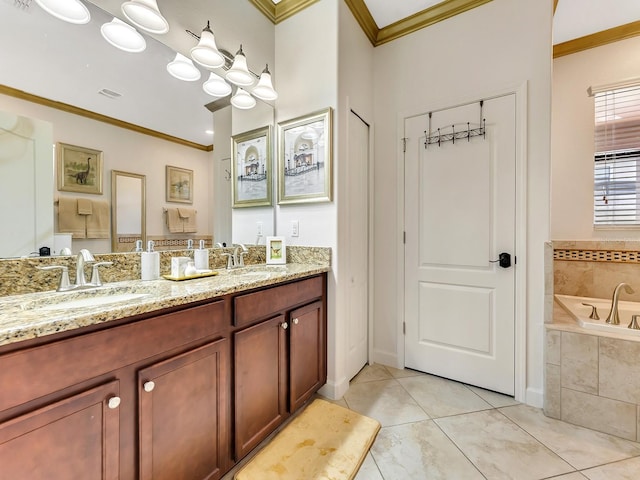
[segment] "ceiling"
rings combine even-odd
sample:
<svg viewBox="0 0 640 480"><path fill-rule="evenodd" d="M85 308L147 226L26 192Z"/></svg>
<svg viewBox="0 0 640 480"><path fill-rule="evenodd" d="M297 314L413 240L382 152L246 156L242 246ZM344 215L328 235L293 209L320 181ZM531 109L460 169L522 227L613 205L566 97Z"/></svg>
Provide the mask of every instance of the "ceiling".
<svg viewBox="0 0 640 480"><path fill-rule="evenodd" d="M219 47L234 53L242 42L251 70L259 73L266 63L274 64L274 43L259 34L318 0L182 0L178 2L157 0L160 9L170 24L170 32L161 36L147 35L147 50L142 54L127 54L108 45L99 35L99 26L116 16L123 18L119 8L123 0L84 0L92 14L92 22L82 26L71 25L48 16L33 0L0 0L0 84L81 108L181 139L203 148L213 143L213 137L205 131L212 127L211 112L204 107L215 99L205 94L200 86L208 72L204 71L202 81L190 83L177 80L167 74L165 68L177 51L186 55L197 41L184 30L199 34L209 18ZM453 15L486 3L491 0L344 0L374 45L384 43ZM640 20L640 0L558 0L553 26L554 44L573 41L577 38ZM105 88L123 94L118 100L106 98L96 92ZM273 76L277 87L277 68Z"/></svg>

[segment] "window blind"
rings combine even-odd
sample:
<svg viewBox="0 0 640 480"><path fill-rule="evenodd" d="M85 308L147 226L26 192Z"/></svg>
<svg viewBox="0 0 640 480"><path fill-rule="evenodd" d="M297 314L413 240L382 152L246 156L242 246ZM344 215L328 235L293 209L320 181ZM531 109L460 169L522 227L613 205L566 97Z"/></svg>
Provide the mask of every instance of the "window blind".
<svg viewBox="0 0 640 480"><path fill-rule="evenodd" d="M595 117L594 218L594 225L640 225L640 84L601 91L594 94Z"/></svg>

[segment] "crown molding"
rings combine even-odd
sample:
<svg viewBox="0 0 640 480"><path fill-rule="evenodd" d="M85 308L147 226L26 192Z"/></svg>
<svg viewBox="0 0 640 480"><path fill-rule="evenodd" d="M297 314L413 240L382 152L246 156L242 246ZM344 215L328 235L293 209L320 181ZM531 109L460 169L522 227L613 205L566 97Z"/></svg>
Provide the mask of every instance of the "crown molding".
<svg viewBox="0 0 640 480"><path fill-rule="evenodd" d="M248 0L266 16L272 23L277 24L290 17L319 0L281 0L277 5L271 0Z"/></svg>
<svg viewBox="0 0 640 480"><path fill-rule="evenodd" d="M351 11L358 23L373 46L376 46L377 37L380 30L374 20L370 12L362 0L345 0L345 2Z"/></svg>
<svg viewBox="0 0 640 480"><path fill-rule="evenodd" d="M447 0L380 29L375 22L363 0L344 0L362 29L374 47L378 46L414 32L489 2L493 0Z"/></svg>
<svg viewBox="0 0 640 480"><path fill-rule="evenodd" d="M5 85L0 85L0 94L3 94L45 106L105 123L118 127L168 141L199 150L208 152L213 150L213 145L203 145L143 127L84 109L68 104L52 100L25 92Z"/></svg>
<svg viewBox="0 0 640 480"><path fill-rule="evenodd" d="M557 8L558 2L560 0L554 0L553 9L553 14L555 14Z"/></svg>
<svg viewBox="0 0 640 480"><path fill-rule="evenodd" d="M582 37L558 44L553 46L553 58L557 58L563 56L615 42L640 35L640 20L617 27Z"/></svg>
<svg viewBox="0 0 640 480"><path fill-rule="evenodd" d="M445 1L431 7L383 28L379 30L375 46L378 46L419 30L467 11L492 1L493 0L445 0Z"/></svg>

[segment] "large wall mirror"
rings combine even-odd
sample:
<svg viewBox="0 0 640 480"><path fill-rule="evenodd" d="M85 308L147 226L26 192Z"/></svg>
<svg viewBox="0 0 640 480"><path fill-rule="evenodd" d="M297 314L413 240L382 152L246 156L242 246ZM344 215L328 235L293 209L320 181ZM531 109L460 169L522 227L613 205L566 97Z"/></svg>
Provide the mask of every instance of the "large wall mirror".
<svg viewBox="0 0 640 480"><path fill-rule="evenodd" d="M143 246L146 240L146 176L134 173L112 170L111 179L111 187L112 229L111 236L113 252L129 252L135 249L136 242L141 241Z"/></svg>
<svg viewBox="0 0 640 480"><path fill-rule="evenodd" d="M237 216L232 212L224 189L230 184L225 175L230 163L230 138L233 134L274 123L273 106L259 101L255 111L236 111L230 107L224 117L229 125L216 125L214 137L206 136L200 121L204 115L212 128L214 115L209 107L216 99L203 93L202 84L208 72L204 71L200 82L182 82L167 74L166 66L175 56L177 50L186 55L197 42L186 30L199 34L206 23L207 13L216 12L217 20L211 19L219 47L234 53L242 42L250 70L260 73L267 62L273 71L275 52L275 26L248 0L226 0L163 2L160 7L172 27L164 36L143 34L148 47L141 53L122 52L106 43L100 34L100 26L119 14L121 1L111 0L84 1L91 14L91 21L85 25L72 25L48 15L35 3L0 2L0 51L4 64L0 71L0 85L26 92L57 103L64 103L164 133L159 120L173 119L181 131L167 133L200 145L216 144L214 151L203 154L201 150L185 147L171 159L162 159L131 141L131 130L111 128L107 146L101 135L87 126L96 121L79 116L71 120L56 113L40 117L34 110L41 106L25 108L15 99L8 96L6 111L16 104L16 114L51 120L52 136L47 144L49 149L42 176L39 162L36 176L47 179L47 188L40 188L41 197L47 196L46 203L21 216L23 223L42 225L53 236L55 186L51 145L60 142L104 150L104 173L114 170L136 171L145 175L149 183L146 234L150 236L164 235L161 212L166 206L163 193L156 195L164 181L165 164L194 169L199 192L215 192L207 198L198 198L194 206L200 213L198 234L213 235L214 241L257 243L257 225L262 223L265 236L273 232L273 208L248 209ZM72 251L88 247L92 252L123 251L115 236L102 241L73 239ZM216 168L198 169L200 159L186 161L183 152L190 156L193 150L200 155L209 155ZM29 247L18 252L25 256L44 245L52 246L53 240L35 239L31 236ZM106 97L103 88L124 94L118 98ZM0 257L18 255L17 251L0 251ZM50 217L42 223L38 218L44 211ZM98 84L92 83L94 73L100 78ZM105 200L111 194L105 184ZM164 152L173 150L170 143ZM8 204L3 198L1 209ZM117 153L113 145L121 147ZM24 37L26 30L33 33Z"/></svg>

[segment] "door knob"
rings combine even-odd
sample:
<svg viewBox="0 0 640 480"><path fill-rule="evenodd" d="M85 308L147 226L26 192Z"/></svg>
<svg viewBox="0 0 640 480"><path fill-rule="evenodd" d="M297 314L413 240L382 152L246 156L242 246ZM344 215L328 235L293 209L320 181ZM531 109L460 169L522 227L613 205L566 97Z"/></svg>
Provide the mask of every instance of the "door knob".
<svg viewBox="0 0 640 480"><path fill-rule="evenodd" d="M489 262L492 263L499 263L499 266L503 268L509 268L511 265L511 256L508 252L503 252L498 255L499 256L498 260L493 260Z"/></svg>

